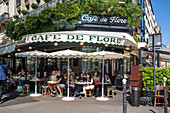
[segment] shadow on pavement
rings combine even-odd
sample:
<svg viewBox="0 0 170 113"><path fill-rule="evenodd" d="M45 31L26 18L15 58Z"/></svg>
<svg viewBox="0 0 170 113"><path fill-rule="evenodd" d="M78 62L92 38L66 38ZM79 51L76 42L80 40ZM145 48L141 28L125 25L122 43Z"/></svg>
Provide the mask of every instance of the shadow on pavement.
<svg viewBox="0 0 170 113"><path fill-rule="evenodd" d="M37 102L39 100L34 100L36 99L31 98L26 94L22 95L22 94L17 92L14 90L6 90L5 92L4 90L2 101L3 99L3 103L1 105L0 103L0 107L8 106L13 105L27 103L33 102Z"/></svg>

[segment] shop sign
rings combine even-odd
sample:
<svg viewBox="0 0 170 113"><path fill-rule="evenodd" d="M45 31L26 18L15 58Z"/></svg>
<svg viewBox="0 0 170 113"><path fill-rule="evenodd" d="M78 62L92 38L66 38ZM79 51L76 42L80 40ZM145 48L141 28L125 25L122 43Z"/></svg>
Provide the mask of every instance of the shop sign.
<svg viewBox="0 0 170 113"><path fill-rule="evenodd" d="M120 38L114 37L116 38L111 37L95 36L87 35L83 35L67 34L53 34L39 35L35 34L37 35L26 36L26 43L30 43L43 42L77 42L92 43L106 44L107 42L107 44L118 45L124 45L125 40Z"/></svg>
<svg viewBox="0 0 170 113"><path fill-rule="evenodd" d="M123 25L127 25L128 23L127 22L128 18L127 17L117 16L111 16L99 15L95 15L81 14L81 23L86 23L101 24L108 24Z"/></svg>

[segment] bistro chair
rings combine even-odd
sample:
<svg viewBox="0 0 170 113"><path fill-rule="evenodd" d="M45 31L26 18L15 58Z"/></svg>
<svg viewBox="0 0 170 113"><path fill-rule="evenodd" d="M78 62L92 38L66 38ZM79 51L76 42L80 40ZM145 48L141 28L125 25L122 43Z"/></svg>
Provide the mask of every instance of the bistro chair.
<svg viewBox="0 0 170 113"><path fill-rule="evenodd" d="M42 86L46 78L41 78L41 80L39 84L38 83L39 91L40 93L42 90Z"/></svg>
<svg viewBox="0 0 170 113"><path fill-rule="evenodd" d="M107 88L107 97L109 98L110 97L114 98L114 88Z"/></svg>
<svg viewBox="0 0 170 113"><path fill-rule="evenodd" d="M28 84L24 84L23 87L22 93L23 95L26 91L27 95L30 91L30 85Z"/></svg>
<svg viewBox="0 0 170 113"><path fill-rule="evenodd" d="M163 98L164 100L164 95L161 95L160 92L163 91L164 91L164 86L162 85L158 85L157 84L156 89L154 97L155 99L154 103L154 107L158 104L165 104L163 103L158 102L161 101L158 99ZM168 94L168 87L166 85L167 93ZM167 104L168 106L168 102L167 100ZM168 96L169 95L167 95L167 96Z"/></svg>
<svg viewBox="0 0 170 113"><path fill-rule="evenodd" d="M40 79L45 83L42 84L41 82L42 94L43 96L44 94L47 95L47 91L48 91L50 95L49 89L49 86L47 84L48 78L42 78L44 79Z"/></svg>
<svg viewBox="0 0 170 113"><path fill-rule="evenodd" d="M93 96L94 88L92 89L86 89L86 95L92 97Z"/></svg>

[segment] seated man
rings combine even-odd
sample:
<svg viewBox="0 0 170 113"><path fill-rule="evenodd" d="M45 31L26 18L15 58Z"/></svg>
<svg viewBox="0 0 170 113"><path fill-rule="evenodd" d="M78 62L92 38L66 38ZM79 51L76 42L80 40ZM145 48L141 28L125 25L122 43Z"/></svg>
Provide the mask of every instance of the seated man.
<svg viewBox="0 0 170 113"><path fill-rule="evenodd" d="M58 80L57 88L59 91L60 95L57 97L62 97L62 93L61 88L64 88L65 86L65 80L63 75L61 75L61 71L58 70L57 73L57 82Z"/></svg>
<svg viewBox="0 0 170 113"><path fill-rule="evenodd" d="M81 73L79 79L78 77L78 82L85 82L86 80L86 79L83 74L84 73Z"/></svg>
<svg viewBox="0 0 170 113"><path fill-rule="evenodd" d="M49 95L52 95L52 93L56 93L57 91L54 84L48 84L49 87L51 91L51 94ZM50 77L50 81L56 81L57 79L56 78L57 74L56 76L56 71L52 71L52 73ZM54 89L56 91L53 91L53 87Z"/></svg>

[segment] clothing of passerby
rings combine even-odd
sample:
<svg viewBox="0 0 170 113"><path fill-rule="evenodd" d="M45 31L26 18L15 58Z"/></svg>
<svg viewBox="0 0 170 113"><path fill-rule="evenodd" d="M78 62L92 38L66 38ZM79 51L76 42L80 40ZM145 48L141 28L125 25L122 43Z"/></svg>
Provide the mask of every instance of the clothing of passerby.
<svg viewBox="0 0 170 113"><path fill-rule="evenodd" d="M2 103L1 97L2 98L4 84L6 80L6 76L8 72L8 70L5 64L0 63L0 103Z"/></svg>

